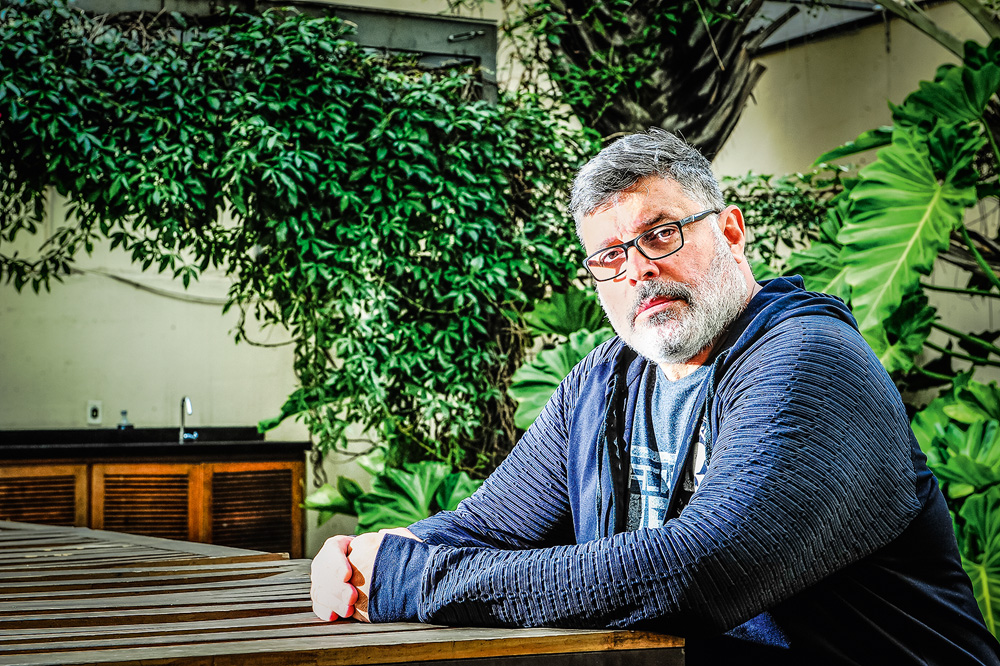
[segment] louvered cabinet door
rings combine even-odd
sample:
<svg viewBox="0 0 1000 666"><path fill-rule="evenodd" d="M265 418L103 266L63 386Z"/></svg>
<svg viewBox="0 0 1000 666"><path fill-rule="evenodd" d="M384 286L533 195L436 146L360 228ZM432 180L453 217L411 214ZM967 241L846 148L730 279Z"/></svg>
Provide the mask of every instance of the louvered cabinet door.
<svg viewBox="0 0 1000 666"><path fill-rule="evenodd" d="M67 526L88 526L88 477L86 465L22 465L6 463L0 467L0 520Z"/></svg>
<svg viewBox="0 0 1000 666"><path fill-rule="evenodd" d="M268 552L287 552L293 557L303 557L303 487L304 463L295 461L241 462L93 464L92 469L91 496L92 528L229 546Z"/></svg>
<svg viewBox="0 0 1000 666"><path fill-rule="evenodd" d="M292 558L302 557L302 494L304 467L302 462L247 462L243 463L218 463L206 464L206 496L210 510L205 526L207 530L205 541L215 544L271 552L288 552Z"/></svg>
<svg viewBox="0 0 1000 666"><path fill-rule="evenodd" d="M92 527L104 530L191 541L202 541L203 525L203 467L199 464L165 463L132 463L128 464L96 464L92 466Z"/></svg>

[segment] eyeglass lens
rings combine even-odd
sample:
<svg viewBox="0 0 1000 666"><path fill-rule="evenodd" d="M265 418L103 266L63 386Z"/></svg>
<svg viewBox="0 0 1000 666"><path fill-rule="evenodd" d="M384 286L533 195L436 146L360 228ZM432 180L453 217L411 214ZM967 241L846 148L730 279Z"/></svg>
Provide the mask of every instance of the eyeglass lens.
<svg viewBox="0 0 1000 666"><path fill-rule="evenodd" d="M677 251L683 245L683 238L679 224L675 223L669 223L650 230L636 239L635 244L640 251L649 259L659 259ZM587 261L587 266L597 280L611 279L623 273L627 254L627 248L622 246L615 246L589 257Z"/></svg>

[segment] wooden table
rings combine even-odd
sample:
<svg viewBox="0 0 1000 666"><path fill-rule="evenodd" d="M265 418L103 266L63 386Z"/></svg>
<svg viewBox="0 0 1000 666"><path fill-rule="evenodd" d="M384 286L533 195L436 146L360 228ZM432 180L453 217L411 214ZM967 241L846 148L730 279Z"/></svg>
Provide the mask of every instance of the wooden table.
<svg viewBox="0 0 1000 666"><path fill-rule="evenodd" d="M431 662L441 666L528 665L544 660L546 666L604 664L683 664L683 641L670 636L620 630L496 629L448 627L409 623L370 625L349 621L323 623L312 614L309 596L309 560L290 560L283 555L79 528L43 526L0 521L0 666L104 664L155 666L301 665L377 664Z"/></svg>

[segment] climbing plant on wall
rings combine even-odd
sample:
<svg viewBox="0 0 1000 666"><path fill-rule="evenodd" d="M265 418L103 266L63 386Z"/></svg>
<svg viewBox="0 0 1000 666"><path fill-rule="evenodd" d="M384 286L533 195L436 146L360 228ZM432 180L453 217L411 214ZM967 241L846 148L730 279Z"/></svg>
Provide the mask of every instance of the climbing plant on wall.
<svg viewBox="0 0 1000 666"><path fill-rule="evenodd" d="M760 0L533 0L523 2L504 0L504 33L521 73L520 84L539 90L571 109L580 123L606 141L623 134L657 126L678 133L712 159L736 126L756 83L764 73L764 66L752 60L754 51L798 10L793 8L767 21L753 21L764 3ZM452 6L480 6L485 0L451 0Z"/></svg>
<svg viewBox="0 0 1000 666"><path fill-rule="evenodd" d="M531 97L506 97L495 107L475 99L476 78L464 72L427 73L404 61L374 57L346 39L342 23L283 10L252 14L232 11L197 20L172 14L155 19L91 17L56 0L3 0L0 9L0 277L17 288L47 289L70 272L75 256L102 243L129 254L136 264L171 273L186 285L207 270L218 269L234 278L227 305L251 313L266 326L284 327L292 338L299 387L264 428L291 416L304 419L322 450L344 446L346 424L358 422L368 438L387 447L392 464L421 459L441 460L481 476L514 445L513 404L504 391L524 349L518 313L552 281L572 272L577 260L572 226L558 205L579 153L575 134ZM20 256L10 250L17 235L39 234L50 187L68 200L68 216L36 256Z"/></svg>
<svg viewBox="0 0 1000 666"><path fill-rule="evenodd" d="M548 54L539 60L543 72L556 84L563 101L571 107L584 124L606 137L656 126L676 132L712 159L732 132L764 68L751 55L795 10L771 21L750 25L763 4L758 0L644 0L536 0L527 4L520 21Z"/></svg>

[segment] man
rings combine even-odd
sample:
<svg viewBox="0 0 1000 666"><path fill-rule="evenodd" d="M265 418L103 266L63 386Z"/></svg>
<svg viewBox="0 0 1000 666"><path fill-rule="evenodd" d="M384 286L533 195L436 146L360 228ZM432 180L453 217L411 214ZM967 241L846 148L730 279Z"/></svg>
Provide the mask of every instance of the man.
<svg viewBox="0 0 1000 666"><path fill-rule="evenodd" d="M687 636L689 663L999 664L996 642L985 627L960 563L945 502L912 436L898 392L863 339L843 302L803 290L798 278L756 283L746 260L743 214L724 202L707 160L667 132L653 130L614 142L582 169L575 181L571 206L597 292L618 337L600 346L572 371L512 453L476 494L454 512L439 514L400 531L330 539L313 564L313 607L324 620L349 615L374 621L402 620L498 626L633 627Z"/></svg>

